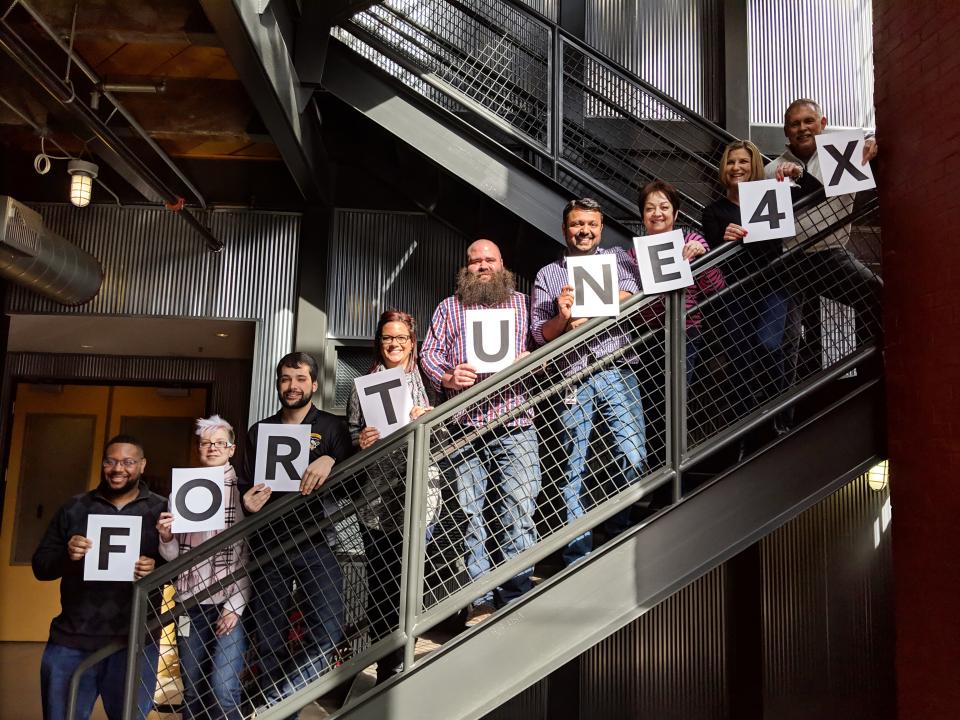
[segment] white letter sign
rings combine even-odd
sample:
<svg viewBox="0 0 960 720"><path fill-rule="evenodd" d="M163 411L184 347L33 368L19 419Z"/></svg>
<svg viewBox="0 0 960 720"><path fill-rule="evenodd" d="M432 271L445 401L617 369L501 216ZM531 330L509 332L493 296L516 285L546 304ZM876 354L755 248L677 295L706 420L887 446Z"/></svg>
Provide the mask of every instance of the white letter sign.
<svg viewBox="0 0 960 720"><path fill-rule="evenodd" d="M465 311L466 331L466 352L467 362L479 373L489 373L498 371L512 364L517 355L515 346L516 322L515 311L511 307L502 309L478 309Z"/></svg>
<svg viewBox="0 0 960 720"><path fill-rule="evenodd" d="M354 381L366 426L373 427L379 431L381 438L385 437L410 422L410 413L413 407L412 395L406 381L405 373L402 368L397 367L358 377Z"/></svg>
<svg viewBox="0 0 960 720"><path fill-rule="evenodd" d="M694 283L689 262L681 258L685 240L683 234L679 229L668 232L634 238L635 247L643 292L649 295L666 292L687 287Z"/></svg>
<svg viewBox="0 0 960 720"><path fill-rule="evenodd" d="M273 490L283 492L299 491L300 481L309 463L310 441L311 426L306 424L260 424L258 428L254 481L264 483Z"/></svg>
<svg viewBox="0 0 960 720"><path fill-rule="evenodd" d="M739 191L741 226L748 231L742 242L747 243L790 237L796 235L790 186L789 182L772 179L739 183Z"/></svg>
<svg viewBox="0 0 960 720"><path fill-rule="evenodd" d="M608 316L616 316L619 312L619 284L617 262L617 255L611 254L566 257L569 284L574 288L574 304L571 310L572 316L576 318Z"/></svg>
<svg viewBox="0 0 960 720"><path fill-rule="evenodd" d="M172 469L172 479L169 503L170 511L173 515L172 533L221 530L225 528L224 475L224 466L217 467L179 468Z"/></svg>
<svg viewBox="0 0 960 720"><path fill-rule="evenodd" d="M820 134L815 137L818 150L817 154L819 161L826 197L832 197L869 189L876 187L870 164L862 164L865 137L862 131L853 130Z"/></svg>
<svg viewBox="0 0 960 720"><path fill-rule="evenodd" d="M135 565L140 555L140 544L143 519L138 517L111 515L88 515L86 537L94 543L84 557L84 581L112 581L133 582Z"/></svg>

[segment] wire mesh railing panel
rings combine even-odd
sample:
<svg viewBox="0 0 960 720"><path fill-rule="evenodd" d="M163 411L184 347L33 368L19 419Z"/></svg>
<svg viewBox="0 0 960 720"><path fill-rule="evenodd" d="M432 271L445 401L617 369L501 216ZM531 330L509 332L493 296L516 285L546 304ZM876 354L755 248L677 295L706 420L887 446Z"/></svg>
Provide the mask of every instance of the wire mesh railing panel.
<svg viewBox="0 0 960 720"><path fill-rule="evenodd" d="M586 172L628 202L635 202L636 189L652 179L667 179L678 187L694 208L702 207L719 196L713 159L720 156L726 138L706 131L637 82L585 52L582 48L565 41L562 45L563 75L563 119L561 145L563 159ZM699 221L699 212L693 215Z"/></svg>
<svg viewBox="0 0 960 720"><path fill-rule="evenodd" d="M813 376L871 345L881 344L880 295L882 284L874 269L878 267L879 233L876 210L861 215L851 224L849 205L828 200L798 213L798 227L806 228L783 246L778 240L752 244L717 265L727 281L727 288L715 297L705 299L688 311L704 317L699 353L708 359L702 373L688 387L687 409L688 445L692 447L753 414L756 410ZM785 432L793 422L790 409L773 418L773 432ZM717 247L723 246L722 226L707 225L707 239Z"/></svg>
<svg viewBox="0 0 960 720"><path fill-rule="evenodd" d="M424 606L427 610L514 559L623 490L639 484L665 465L666 417L663 387L665 355L662 304L653 300L635 312L624 315L601 334L550 359L488 395L430 426L430 464L440 469L440 491L453 515L435 526L424 572ZM512 578L464 599L467 603L500 607L529 589L531 568L523 568ZM564 557L584 556L590 548L589 533L572 541Z"/></svg>
<svg viewBox="0 0 960 720"><path fill-rule="evenodd" d="M399 629L408 445L404 442L349 475L329 490L322 488L264 524L247 537L199 558L171 581L175 591L171 602L160 603L161 587L152 587L143 631L154 638L161 630L167 649L161 656L160 676L169 679L157 689L156 705L179 707L184 717L248 717L252 711L261 714L325 676L345 660L366 653L375 661L379 651L370 648ZM155 645L148 643L141 662L149 664Z"/></svg>
<svg viewBox="0 0 960 720"><path fill-rule="evenodd" d="M452 110L469 100L536 144L545 145L548 140L548 70L550 50L550 32L546 25L534 22L522 22L517 9L503 3L482 0L467 4L453 1L419 0L391 0L353 17L343 30L335 31L350 39L349 45L356 49L355 40L349 33L350 28L360 28L420 73L428 73L444 83L452 102L440 102ZM372 57L370 48L360 51L392 74L396 75L413 89L437 101L444 93L435 88L425 89L424 82L411 73L398 74L394 72L397 65Z"/></svg>

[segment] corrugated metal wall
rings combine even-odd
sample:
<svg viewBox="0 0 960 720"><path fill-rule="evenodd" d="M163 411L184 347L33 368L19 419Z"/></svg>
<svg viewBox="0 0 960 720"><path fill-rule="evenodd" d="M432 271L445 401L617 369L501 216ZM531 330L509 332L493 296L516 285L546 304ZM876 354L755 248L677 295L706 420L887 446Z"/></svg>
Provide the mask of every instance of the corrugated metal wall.
<svg viewBox="0 0 960 720"><path fill-rule="evenodd" d="M701 114L716 122L722 120L723 74L723 35L722 30L723 4L719 0L586 0L586 42L664 92Z"/></svg>
<svg viewBox="0 0 960 720"><path fill-rule="evenodd" d="M201 218L226 245L220 254L209 253L196 233L165 209L97 205L81 210L62 204L34 204L48 227L98 258L106 271L102 289L94 300L78 308L63 307L21 288L12 288L7 301L7 313L30 313L244 319L257 321L248 419L252 422L275 410L276 402L272 370L278 358L292 348L300 229L300 215L247 211L201 213Z"/></svg>
<svg viewBox="0 0 960 720"><path fill-rule="evenodd" d="M334 215L328 254L329 280L327 290L328 336L337 339L359 340L366 344L373 336L379 316L384 309L395 307L413 315L418 324L418 337L422 339L433 312L439 301L453 292L457 270L464 264L465 251L469 241L462 235L420 213L412 213L338 209Z"/></svg>
<svg viewBox="0 0 960 720"><path fill-rule="evenodd" d="M892 599L889 488L871 489L868 477L864 475L759 543L764 580L763 613L765 671L763 704L766 716L780 720L815 718L889 718L894 704Z"/></svg>
<svg viewBox="0 0 960 720"><path fill-rule="evenodd" d="M637 620L584 653L581 680L581 720L633 720L640 717L661 720L709 720L726 718L726 690L724 660L724 595L725 571L721 566L674 594Z"/></svg>
<svg viewBox="0 0 960 720"><path fill-rule="evenodd" d="M797 97L810 97L819 100L832 127L874 127L873 91L872 0L748 0L751 124L782 126L784 108Z"/></svg>

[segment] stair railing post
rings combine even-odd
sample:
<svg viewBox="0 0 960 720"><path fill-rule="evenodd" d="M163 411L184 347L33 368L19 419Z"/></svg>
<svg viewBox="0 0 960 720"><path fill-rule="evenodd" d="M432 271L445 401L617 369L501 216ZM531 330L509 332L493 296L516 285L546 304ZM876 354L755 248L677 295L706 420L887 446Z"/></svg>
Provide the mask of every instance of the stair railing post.
<svg viewBox="0 0 960 720"><path fill-rule="evenodd" d="M559 160L562 154L563 102L563 47L559 27L553 25L550 32L550 45L548 53L548 112L550 116L548 120L549 135L548 144L551 152L552 166L551 171L553 179L559 179Z"/></svg>
<svg viewBox="0 0 960 720"><path fill-rule="evenodd" d="M686 338L684 310L685 304L685 289L669 293L667 297L667 321L665 325L665 384L667 437L666 441L667 463L675 471L673 501L678 502L682 496L682 479L681 466L686 449L686 434L687 424L686 401Z"/></svg>
<svg viewBox="0 0 960 720"><path fill-rule="evenodd" d="M400 608L401 628L405 636L404 657L404 670L409 669L414 663L416 640L413 631L423 604L423 577L426 523L425 517L430 433L427 425L419 425L409 438L405 501L405 537L401 565L401 604Z"/></svg>
<svg viewBox="0 0 960 720"><path fill-rule="evenodd" d="M129 638L127 649L127 663L124 689L123 720L137 720L138 709L137 698L142 675L141 670L141 663L145 661L143 654L147 629L146 624L146 613L148 605L148 591L139 583L133 583ZM152 698L155 688L148 688Z"/></svg>

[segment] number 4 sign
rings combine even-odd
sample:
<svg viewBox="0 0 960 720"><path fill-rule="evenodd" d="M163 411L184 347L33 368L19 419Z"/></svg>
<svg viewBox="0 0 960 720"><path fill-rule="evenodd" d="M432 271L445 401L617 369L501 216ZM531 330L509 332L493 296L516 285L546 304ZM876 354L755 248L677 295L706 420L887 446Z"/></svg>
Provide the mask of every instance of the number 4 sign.
<svg viewBox="0 0 960 720"><path fill-rule="evenodd" d="M796 234L792 201L789 182L772 179L739 183L739 195L741 215L741 225L747 232L744 242L756 242L789 237Z"/></svg>

